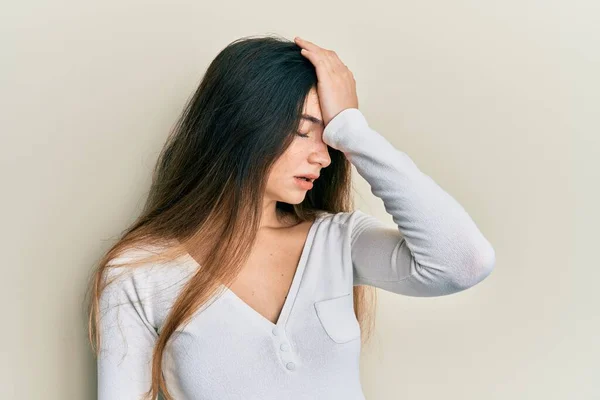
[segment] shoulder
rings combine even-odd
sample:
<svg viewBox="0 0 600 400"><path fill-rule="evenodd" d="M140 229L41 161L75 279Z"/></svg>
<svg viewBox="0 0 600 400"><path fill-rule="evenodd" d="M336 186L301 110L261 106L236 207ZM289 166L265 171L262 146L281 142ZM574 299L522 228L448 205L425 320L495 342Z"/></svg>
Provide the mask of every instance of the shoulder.
<svg viewBox="0 0 600 400"><path fill-rule="evenodd" d="M145 259L157 253L155 248L137 248L124 251L117 257L112 259L104 270L103 279L104 286L100 295L101 308L120 306L133 306L141 312L150 317L155 318L152 322L155 326L160 324L166 315L169 307L174 301L187 281L195 271L196 267L187 257L181 257L174 260L144 262Z"/></svg>
<svg viewBox="0 0 600 400"><path fill-rule="evenodd" d="M342 235L346 237L351 247L356 247L360 237L362 243L357 247L364 246L372 246L377 245L377 240L396 240L400 239L400 234L393 222L389 223L378 218L361 210L357 209L352 211L329 214L323 219L327 221L327 230L333 232L337 235Z"/></svg>
<svg viewBox="0 0 600 400"><path fill-rule="evenodd" d="M338 212L336 213L326 212L322 214L321 219L330 223L344 226L351 229L363 224L367 223L383 224L383 222L373 216L358 209L346 212Z"/></svg>
<svg viewBox="0 0 600 400"><path fill-rule="evenodd" d="M189 275L193 271L195 266L190 261L187 255L179 257L175 259L152 259L151 257L160 255L163 248L152 246L130 248L122 252L108 263L105 272L105 278L118 281L122 284L127 281L136 284L141 283L148 284L152 284L169 281Z"/></svg>

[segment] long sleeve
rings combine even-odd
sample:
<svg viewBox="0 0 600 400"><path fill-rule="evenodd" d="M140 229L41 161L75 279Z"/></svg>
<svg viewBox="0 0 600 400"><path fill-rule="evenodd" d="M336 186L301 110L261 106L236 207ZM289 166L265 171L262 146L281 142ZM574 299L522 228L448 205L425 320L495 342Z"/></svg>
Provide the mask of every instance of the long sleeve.
<svg viewBox="0 0 600 400"><path fill-rule="evenodd" d="M323 135L324 141L330 146L343 152L359 173L370 184L372 193L383 201L385 209L392 217L398 229L390 227L374 217L357 210L351 215L351 254L354 278L354 285L371 285L399 294L420 297L442 296L462 291L480 282L490 274L495 264L495 251L468 214L458 202L418 168L407 154L397 149L381 135L370 127L364 115L357 108L348 108L336 115L326 126Z"/></svg>
<svg viewBox="0 0 600 400"><path fill-rule="evenodd" d="M98 376L98 400L136 400L141 399L143 394L149 390L151 382L151 361L154 345L158 335L149 320L141 301L144 285L140 285L132 274L126 273L119 277L105 288L100 297L100 322L98 326L101 338L100 352L97 360ZM118 271L113 269L107 271Z"/></svg>

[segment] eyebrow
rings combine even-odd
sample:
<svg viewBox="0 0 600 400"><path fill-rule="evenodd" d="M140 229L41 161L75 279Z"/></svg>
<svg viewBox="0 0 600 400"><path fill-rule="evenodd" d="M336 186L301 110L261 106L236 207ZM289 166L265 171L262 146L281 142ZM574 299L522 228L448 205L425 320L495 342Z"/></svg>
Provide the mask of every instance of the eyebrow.
<svg viewBox="0 0 600 400"><path fill-rule="evenodd" d="M323 121L311 115L306 114L302 114L301 118L304 119L305 119L313 123L316 123L322 126L324 125Z"/></svg>

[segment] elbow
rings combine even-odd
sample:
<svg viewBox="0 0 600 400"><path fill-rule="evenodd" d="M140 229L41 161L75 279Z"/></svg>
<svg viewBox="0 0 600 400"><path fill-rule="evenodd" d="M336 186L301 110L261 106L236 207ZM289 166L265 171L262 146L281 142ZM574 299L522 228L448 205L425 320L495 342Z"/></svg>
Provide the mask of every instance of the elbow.
<svg viewBox="0 0 600 400"><path fill-rule="evenodd" d="M479 273L479 278L477 282L478 283L485 279L491 274L495 267L496 261L496 256L495 251L492 245L488 244L485 248L485 251L480 253L477 259L476 269Z"/></svg>
<svg viewBox="0 0 600 400"><path fill-rule="evenodd" d="M495 250L491 244L487 241L486 245L477 247L474 251L470 252L471 256L464 261L462 267L457 271L462 271L462 273L457 275L453 281L454 285L462 290L475 286L489 276L495 268L496 260Z"/></svg>

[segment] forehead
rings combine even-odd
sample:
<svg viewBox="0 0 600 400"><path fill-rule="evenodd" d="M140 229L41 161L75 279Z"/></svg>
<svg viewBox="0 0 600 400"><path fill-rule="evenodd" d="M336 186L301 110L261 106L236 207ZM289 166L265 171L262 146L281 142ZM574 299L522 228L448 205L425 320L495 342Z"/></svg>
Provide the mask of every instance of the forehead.
<svg viewBox="0 0 600 400"><path fill-rule="evenodd" d="M315 89L313 87L310 91L305 101L303 113L307 114L322 120L319 98Z"/></svg>

